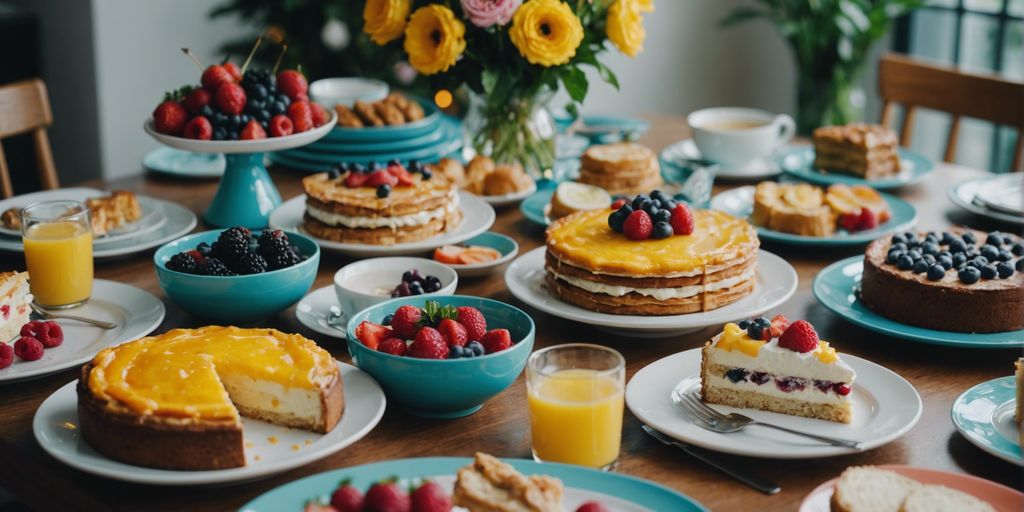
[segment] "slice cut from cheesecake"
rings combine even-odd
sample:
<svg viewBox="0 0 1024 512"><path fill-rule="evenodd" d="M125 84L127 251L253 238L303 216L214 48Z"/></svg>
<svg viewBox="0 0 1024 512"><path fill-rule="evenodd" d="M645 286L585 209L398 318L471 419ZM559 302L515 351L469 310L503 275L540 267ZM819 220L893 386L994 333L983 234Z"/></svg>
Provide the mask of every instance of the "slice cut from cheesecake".
<svg viewBox="0 0 1024 512"><path fill-rule="evenodd" d="M0 343L6 343L11 341L19 335L21 327L29 321L30 311L29 304L32 300L28 279L28 272L0 272Z"/></svg>
<svg viewBox="0 0 1024 512"><path fill-rule="evenodd" d="M706 343L702 351L701 376L701 395L704 402L743 408L750 408L845 423L852 421L851 391L856 375L853 369L843 362L828 342L819 340L811 325L803 320L790 324L784 317L778 316L771 321L764 317L725 325L724 330Z"/></svg>

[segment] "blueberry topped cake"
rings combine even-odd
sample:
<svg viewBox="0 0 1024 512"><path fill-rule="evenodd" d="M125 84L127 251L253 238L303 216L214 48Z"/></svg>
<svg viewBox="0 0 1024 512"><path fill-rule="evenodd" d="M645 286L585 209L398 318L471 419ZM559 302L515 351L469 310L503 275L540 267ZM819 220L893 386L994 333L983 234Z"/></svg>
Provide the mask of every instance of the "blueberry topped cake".
<svg viewBox="0 0 1024 512"><path fill-rule="evenodd" d="M462 218L456 184L414 162L407 168L397 161L390 161L384 167L372 162L368 167L358 164L304 177L303 184L307 197L303 229L317 238L338 242L377 245L389 245L418 241L455 229L460 225Z"/></svg>
<svg viewBox="0 0 1024 512"><path fill-rule="evenodd" d="M929 233L912 232L900 233L872 242L866 250L861 288L861 299L866 307L897 322L937 330L974 333L991 333L1024 329L1024 242L1016 235L997 232L985 233L969 230L955 232Z"/></svg>
<svg viewBox="0 0 1024 512"><path fill-rule="evenodd" d="M701 396L704 402L742 408L749 408L845 423L852 420L851 391L857 373L841 360L836 350L819 338L813 326L808 322L800 320L791 323L781 314L770 319L763 317L726 324L722 332L706 343L702 351L701 372Z"/></svg>

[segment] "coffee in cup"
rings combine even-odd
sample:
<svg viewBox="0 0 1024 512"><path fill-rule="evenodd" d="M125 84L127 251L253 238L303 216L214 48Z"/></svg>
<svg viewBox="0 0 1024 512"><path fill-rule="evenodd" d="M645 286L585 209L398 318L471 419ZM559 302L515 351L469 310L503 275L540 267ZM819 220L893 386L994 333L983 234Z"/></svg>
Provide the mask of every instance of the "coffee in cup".
<svg viewBox="0 0 1024 512"><path fill-rule="evenodd" d="M754 161L772 156L777 149L791 140L795 133L795 122L789 115L777 114L755 109L730 107L721 107L700 110L692 113L686 118L693 131L694 141L703 158L717 162L724 168L734 169L741 168Z"/></svg>

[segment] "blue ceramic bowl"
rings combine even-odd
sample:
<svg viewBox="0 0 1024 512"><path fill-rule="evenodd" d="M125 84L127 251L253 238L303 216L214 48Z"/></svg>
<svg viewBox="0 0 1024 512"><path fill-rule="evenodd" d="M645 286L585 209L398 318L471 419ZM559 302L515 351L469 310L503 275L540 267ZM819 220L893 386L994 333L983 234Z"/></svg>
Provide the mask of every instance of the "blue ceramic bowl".
<svg viewBox="0 0 1024 512"><path fill-rule="evenodd" d="M487 231L458 244L465 246L482 246L494 249L500 253L501 257L493 261L471 264L444 264L456 271L460 278L469 278L483 276L500 270L510 262L518 253L518 243L510 237L493 231Z"/></svg>
<svg viewBox="0 0 1024 512"><path fill-rule="evenodd" d="M296 233L288 232L289 241L298 248L302 255L309 256L306 260L291 267L258 274L235 276L202 276L169 270L165 266L172 256L183 251L192 250L201 242L212 244L223 230L214 230L185 236L162 246L154 253L154 262L158 279L165 294L176 304L193 315L209 319L222 325L235 324L250 324L272 316L285 309L302 298L309 290L315 279L320 257L319 247L312 239ZM258 236L260 231L253 231Z"/></svg>
<svg viewBox="0 0 1024 512"><path fill-rule="evenodd" d="M445 297L416 296L400 298L381 303L361 311L350 319L347 326L347 337L349 352L356 366L372 375L384 389L388 399L414 415L438 418L456 418L471 414L479 410L485 402L508 387L522 371L534 344L535 329L533 320L522 310L498 301L484 298L456 295ZM384 317L403 305L423 306L427 300L435 300L444 305L473 306L481 311L487 322L488 329L502 328L509 329L514 345L504 351L479 357L439 360L397 356L369 349L356 339L355 329L364 320L380 324Z"/></svg>

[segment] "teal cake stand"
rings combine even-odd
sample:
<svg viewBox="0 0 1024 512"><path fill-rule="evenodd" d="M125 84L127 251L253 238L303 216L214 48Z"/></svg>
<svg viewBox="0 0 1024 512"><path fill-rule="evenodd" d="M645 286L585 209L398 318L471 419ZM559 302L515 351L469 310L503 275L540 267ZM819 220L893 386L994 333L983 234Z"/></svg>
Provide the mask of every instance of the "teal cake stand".
<svg viewBox="0 0 1024 512"><path fill-rule="evenodd" d="M189 139L158 133L154 128L151 118L144 123L144 130L157 141L172 148L199 153L224 153L226 166L214 199L204 215L205 222L212 227L243 226L252 229L267 228L269 215L283 201L263 163L265 152L290 149L306 145L321 139L333 129L336 122L336 114L332 111L329 121L312 130L288 136L246 141L209 141Z"/></svg>

